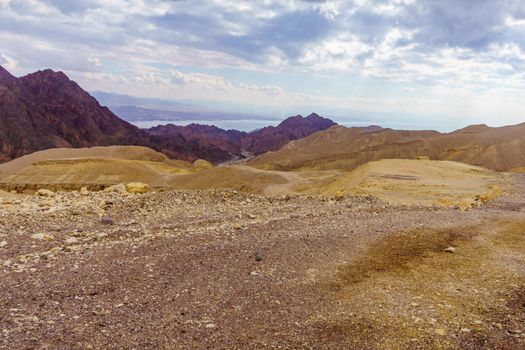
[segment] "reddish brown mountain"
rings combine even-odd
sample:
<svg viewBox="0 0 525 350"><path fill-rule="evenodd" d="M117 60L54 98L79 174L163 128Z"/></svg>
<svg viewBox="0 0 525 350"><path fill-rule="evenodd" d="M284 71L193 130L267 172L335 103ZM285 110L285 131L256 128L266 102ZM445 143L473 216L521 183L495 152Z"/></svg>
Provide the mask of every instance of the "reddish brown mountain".
<svg viewBox="0 0 525 350"><path fill-rule="evenodd" d="M270 151L274 151L279 149L290 141L299 139L307 136L315 132L327 129L336 124L329 119L324 118L314 113L306 117L299 115L287 118L277 126L269 126L254 132L252 132L242 139L241 143L241 147L256 155Z"/></svg>
<svg viewBox="0 0 525 350"><path fill-rule="evenodd" d="M39 71L17 79L0 66L0 161L10 159L39 150L58 147L85 147L97 145L149 145L148 135L143 131L117 117L108 109L102 106L92 97L64 74L50 70Z"/></svg>
<svg viewBox="0 0 525 350"><path fill-rule="evenodd" d="M150 135L152 142L164 153L174 158L189 160L204 159L214 162L223 162L241 154L240 140L247 134L244 132L233 130L224 130L215 126L195 124L190 124L186 126L178 126L171 124L151 128L147 130Z"/></svg>
<svg viewBox="0 0 525 350"><path fill-rule="evenodd" d="M192 160L188 155L192 154L196 157L218 162L226 161L236 157L242 157L248 152L256 155L270 151L277 150L290 141L302 138L320 130L324 130L336 124L332 121L321 117L316 114L312 114L307 117L297 116L290 117L282 122L277 126L271 126L248 133L235 130L224 130L213 126L194 124L183 126L168 125L155 127L147 130L155 144L165 153L178 158ZM188 150L184 150L184 145L189 146Z"/></svg>

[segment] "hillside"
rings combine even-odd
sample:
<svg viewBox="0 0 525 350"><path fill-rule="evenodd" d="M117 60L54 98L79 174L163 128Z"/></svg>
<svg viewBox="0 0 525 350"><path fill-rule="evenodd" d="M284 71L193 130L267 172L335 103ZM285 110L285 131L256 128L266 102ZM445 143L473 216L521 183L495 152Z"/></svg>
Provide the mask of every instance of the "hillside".
<svg viewBox="0 0 525 350"><path fill-rule="evenodd" d="M108 109L102 106L93 98L63 73L50 70L39 71L17 79L0 66L0 162L11 159L40 150L59 147L85 147L97 145L147 145L149 141L145 132L118 118Z"/></svg>
<svg viewBox="0 0 525 350"><path fill-rule="evenodd" d="M164 155L146 147L132 146L110 146L108 147L76 148L62 148L39 151L0 165L0 186L5 189L23 192L33 192L40 188L68 190L77 190L84 187L94 190L99 190L109 186L121 183L140 182L146 183L152 187L165 188L168 180L172 175L188 173L201 170L189 163L182 161L169 159Z"/></svg>
<svg viewBox="0 0 525 350"><path fill-rule="evenodd" d="M385 159L413 159L419 157L428 157L434 160L451 160L489 168L493 170L504 171L525 166L525 124L494 128L486 126L474 126L444 134L433 131L407 131L387 129L373 130L335 126L327 130L315 133L300 140L294 141L277 151L264 154L252 160L250 164L261 168L286 170L306 168L317 169L342 169L351 170L370 161Z"/></svg>

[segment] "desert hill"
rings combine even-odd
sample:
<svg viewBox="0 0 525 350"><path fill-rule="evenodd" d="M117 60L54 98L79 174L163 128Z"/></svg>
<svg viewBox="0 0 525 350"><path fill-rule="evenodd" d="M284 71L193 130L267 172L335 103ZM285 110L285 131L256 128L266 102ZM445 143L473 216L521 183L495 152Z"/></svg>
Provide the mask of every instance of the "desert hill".
<svg viewBox="0 0 525 350"><path fill-rule="evenodd" d="M201 170L200 166L178 160L172 160L160 153L145 147L133 146L111 146L109 147L99 147L74 149L68 148L53 149L36 152L0 165L0 184L4 189L22 191L33 191L40 188L71 190L77 190L82 187L97 190L120 183L141 182L157 188L166 188L166 179L175 174L187 173Z"/></svg>
<svg viewBox="0 0 525 350"><path fill-rule="evenodd" d="M393 204L415 204L471 207L482 203L479 199L496 197L506 185L504 176L482 168L450 161L412 160L392 159L370 162L352 171L338 170L316 170L284 171L260 169L245 165L214 166L202 160L191 163L168 159L165 155L145 147L133 146L112 146L77 149L54 149L37 152L0 165L0 188L8 191L33 192L41 188L56 190L77 190L83 187L93 190L100 190L119 183L142 182L157 190L204 190L233 189L245 192L269 195L281 195L298 194L331 197L350 195L371 195Z"/></svg>
<svg viewBox="0 0 525 350"><path fill-rule="evenodd" d="M444 134L433 131L407 131L387 129L373 130L335 126L329 129L315 133L303 139L291 142L279 150L261 155L251 161L251 164L260 168L285 170L306 168L317 169L342 169L351 170L370 161L385 159L413 159L419 157L428 157L435 160L451 160L489 168L498 171L505 171L525 166L525 124L494 128L486 126L472 126L453 132Z"/></svg>

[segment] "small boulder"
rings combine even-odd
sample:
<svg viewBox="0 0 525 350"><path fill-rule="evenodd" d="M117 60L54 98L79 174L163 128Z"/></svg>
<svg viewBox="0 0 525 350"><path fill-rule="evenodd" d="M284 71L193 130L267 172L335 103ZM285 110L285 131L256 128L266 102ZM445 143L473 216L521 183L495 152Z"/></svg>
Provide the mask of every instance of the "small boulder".
<svg viewBox="0 0 525 350"><path fill-rule="evenodd" d="M50 241L54 239L54 236L50 234L44 233L36 233L38 234L34 234L30 237L36 240Z"/></svg>
<svg viewBox="0 0 525 350"><path fill-rule="evenodd" d="M197 170L204 170L213 168L213 164L208 161L201 159L199 159L193 162L193 167Z"/></svg>
<svg viewBox="0 0 525 350"><path fill-rule="evenodd" d="M139 182L135 182L133 183L129 183L126 185L126 189L128 193L137 193L141 194L149 192L150 188L148 184L143 183Z"/></svg>
<svg viewBox="0 0 525 350"><path fill-rule="evenodd" d="M123 184L116 184L118 185L113 185L108 187L104 189L104 192L113 192L121 194L127 194L128 192L125 185Z"/></svg>
<svg viewBox="0 0 525 350"><path fill-rule="evenodd" d="M76 238L74 237L70 237L65 240L66 245L67 244L76 244L80 241Z"/></svg>
<svg viewBox="0 0 525 350"><path fill-rule="evenodd" d="M38 196L48 197L52 197L56 195L55 194L53 191L46 189L39 189L35 194Z"/></svg>
<svg viewBox="0 0 525 350"><path fill-rule="evenodd" d="M114 224L114 220L110 217L108 216L104 216L101 218L101 222L105 225L112 225Z"/></svg>
<svg viewBox="0 0 525 350"><path fill-rule="evenodd" d="M80 194L84 196L90 195L88 194L90 193L89 190L86 188L88 187L82 187L80 190Z"/></svg>
<svg viewBox="0 0 525 350"><path fill-rule="evenodd" d="M7 241L1 241L0 244L0 248L3 248L7 246L8 245Z"/></svg>
<svg viewBox="0 0 525 350"><path fill-rule="evenodd" d="M457 251L458 250L454 247L448 247L444 249L444 252L451 253L456 253Z"/></svg>

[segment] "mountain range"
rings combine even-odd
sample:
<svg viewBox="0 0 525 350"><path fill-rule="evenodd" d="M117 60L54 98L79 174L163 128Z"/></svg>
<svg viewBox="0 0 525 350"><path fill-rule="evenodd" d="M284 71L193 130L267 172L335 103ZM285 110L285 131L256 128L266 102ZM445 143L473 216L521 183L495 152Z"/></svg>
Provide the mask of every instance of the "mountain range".
<svg viewBox="0 0 525 350"><path fill-rule="evenodd" d="M250 133L222 129L204 125L191 125L187 127L179 127L172 125L143 130L119 118L109 109L100 105L98 101L63 73L50 70L39 71L20 78L16 78L0 66L0 162L12 159L40 150L61 147L84 147L114 145L137 145L146 146L161 151L170 157L192 161L201 158L217 163L242 157L245 151L258 154L271 150L275 150L288 142L334 125L332 121L314 115L304 118L298 116L290 118L276 127L270 127Z"/></svg>

